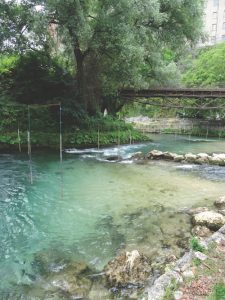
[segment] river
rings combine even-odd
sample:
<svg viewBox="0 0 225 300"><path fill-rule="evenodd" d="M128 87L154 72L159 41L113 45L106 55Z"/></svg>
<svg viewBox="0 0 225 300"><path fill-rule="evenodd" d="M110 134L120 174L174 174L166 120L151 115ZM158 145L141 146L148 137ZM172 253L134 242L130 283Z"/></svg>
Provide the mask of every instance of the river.
<svg viewBox="0 0 225 300"><path fill-rule="evenodd" d="M155 257L161 253L170 251L179 256L184 252L179 245L178 235L189 238L190 225L187 216L178 212L186 207L194 207L202 205L209 206L220 196L224 195L225 175L225 167L181 165L175 163L158 161L147 164L136 164L128 159L131 154L137 151L147 152L153 149L173 151L178 153L219 152L225 152L225 140L209 139L207 140L193 137L173 135L152 135L153 142L142 144L121 146L117 148L104 148L101 153L91 152L76 154L72 153L64 155L62 167L57 155L49 153L34 153L32 157L33 185L29 181L29 170L27 156L23 154L0 154L0 252L0 299L9 299L8 292L34 282L37 275L37 269L34 265L36 253L48 249L54 256L63 257L69 260L84 261L90 266L100 271L106 263L122 249L132 250L137 249L146 254ZM105 156L118 153L125 158L121 163L105 162Z"/></svg>

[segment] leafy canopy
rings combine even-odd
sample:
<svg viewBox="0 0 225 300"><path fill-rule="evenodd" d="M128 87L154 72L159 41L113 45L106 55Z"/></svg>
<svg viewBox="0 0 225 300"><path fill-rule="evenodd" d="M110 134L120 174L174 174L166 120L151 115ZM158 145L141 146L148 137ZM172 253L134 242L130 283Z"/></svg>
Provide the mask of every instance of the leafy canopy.
<svg viewBox="0 0 225 300"><path fill-rule="evenodd" d="M206 87L208 86L221 87L225 87L225 63L224 65L225 57L225 43L222 43L215 46L207 48L202 50L192 64L183 77L183 80L186 85L191 87L198 86Z"/></svg>
<svg viewBox="0 0 225 300"><path fill-rule="evenodd" d="M16 51L23 53L29 50L35 51L40 50L53 54L58 53L63 56L67 56L71 62L76 76L76 91L74 97L78 97L81 104L85 103L84 108L92 106L92 109L107 107L106 98L110 100L110 105L119 106L111 97L116 94L118 90L126 86L137 88L146 87L160 83L164 85L176 81L176 77L171 75L176 73L176 65L171 58L176 58L182 49L198 41L201 32L203 0L86 0L23 0L19 2L15 0L1 0L0 13L0 24L4 24L0 30L0 50L5 51Z"/></svg>

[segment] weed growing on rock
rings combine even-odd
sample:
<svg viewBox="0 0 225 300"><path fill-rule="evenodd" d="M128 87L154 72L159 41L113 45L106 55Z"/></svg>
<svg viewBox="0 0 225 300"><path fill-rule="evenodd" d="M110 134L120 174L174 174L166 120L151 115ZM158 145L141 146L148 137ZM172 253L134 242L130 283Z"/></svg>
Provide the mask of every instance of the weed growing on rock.
<svg viewBox="0 0 225 300"><path fill-rule="evenodd" d="M196 237L193 237L190 242L191 249L195 251L204 252L205 250L205 248L201 245Z"/></svg>

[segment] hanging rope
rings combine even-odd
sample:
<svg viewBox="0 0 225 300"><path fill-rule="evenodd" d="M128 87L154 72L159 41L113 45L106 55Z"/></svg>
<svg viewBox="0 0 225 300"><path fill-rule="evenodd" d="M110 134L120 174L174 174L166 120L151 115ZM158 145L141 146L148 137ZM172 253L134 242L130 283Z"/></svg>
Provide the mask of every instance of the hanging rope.
<svg viewBox="0 0 225 300"><path fill-rule="evenodd" d="M100 148L100 133L99 124L98 126L97 139L97 147L99 151Z"/></svg>
<svg viewBox="0 0 225 300"><path fill-rule="evenodd" d="M62 110L61 103L57 104L59 105L59 123L60 127L59 125L60 133L59 131L60 139L60 170L61 168L60 172L60 176L61 182L60 180L61 194L61 200L63 200L64 196L64 189L63 172L63 153L62 136Z"/></svg>
<svg viewBox="0 0 225 300"><path fill-rule="evenodd" d="M28 129L27 134L28 150L29 163L30 177L30 183L33 184L33 177L32 166L32 162L31 145L31 139L30 132L31 128L30 113L30 107L28 104Z"/></svg>
<svg viewBox="0 0 225 300"><path fill-rule="evenodd" d="M21 152L21 140L20 135L19 122L18 123L18 142L19 152Z"/></svg>
<svg viewBox="0 0 225 300"><path fill-rule="evenodd" d="M119 113L119 118L118 131L118 146L117 144L118 149L117 154L118 152L118 158L120 155L120 115Z"/></svg>
<svg viewBox="0 0 225 300"><path fill-rule="evenodd" d="M63 158L63 154L62 139L62 110L61 103L59 103L59 109L60 121L59 119L60 123L60 162L62 165Z"/></svg>

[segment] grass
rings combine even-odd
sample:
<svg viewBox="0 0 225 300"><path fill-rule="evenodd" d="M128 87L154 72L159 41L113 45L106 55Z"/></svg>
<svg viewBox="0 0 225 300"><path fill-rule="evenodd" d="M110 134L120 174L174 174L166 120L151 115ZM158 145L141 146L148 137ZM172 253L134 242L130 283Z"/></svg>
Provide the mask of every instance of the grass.
<svg viewBox="0 0 225 300"><path fill-rule="evenodd" d="M214 286L212 294L209 296L208 300L225 300L225 284L221 283L219 283Z"/></svg>
<svg viewBox="0 0 225 300"><path fill-rule="evenodd" d="M204 252L205 250L205 248L201 245L196 237L193 237L190 242L191 249L195 251Z"/></svg>
<svg viewBox="0 0 225 300"><path fill-rule="evenodd" d="M169 287L167 287L166 291L162 299L163 300L174 300L174 293L177 289L178 288L178 284L176 283L175 279L173 280L172 281Z"/></svg>

